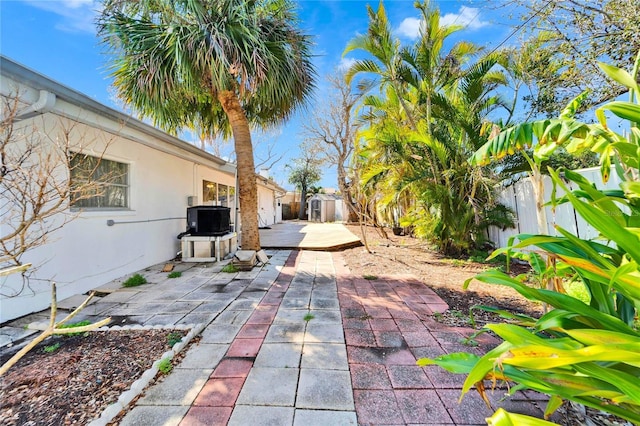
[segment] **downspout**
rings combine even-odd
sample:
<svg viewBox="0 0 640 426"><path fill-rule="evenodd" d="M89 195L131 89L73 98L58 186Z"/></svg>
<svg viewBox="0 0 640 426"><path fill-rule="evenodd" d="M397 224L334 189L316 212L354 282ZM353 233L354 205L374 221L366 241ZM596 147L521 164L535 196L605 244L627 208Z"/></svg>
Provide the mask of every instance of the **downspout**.
<svg viewBox="0 0 640 426"><path fill-rule="evenodd" d="M56 99L55 94L45 90L40 90L39 99L35 102L21 111L17 113L13 120L17 120L15 121L31 118L37 115L46 113L51 111L55 105Z"/></svg>

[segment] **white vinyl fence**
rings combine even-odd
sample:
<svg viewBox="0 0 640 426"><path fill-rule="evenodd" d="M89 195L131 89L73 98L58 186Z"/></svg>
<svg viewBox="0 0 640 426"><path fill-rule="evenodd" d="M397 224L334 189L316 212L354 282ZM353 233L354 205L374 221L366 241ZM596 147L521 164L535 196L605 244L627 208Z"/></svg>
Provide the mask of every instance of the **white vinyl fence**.
<svg viewBox="0 0 640 426"><path fill-rule="evenodd" d="M500 196L500 201L514 211L516 215L516 227L504 230L494 227L489 228L489 240L493 242L496 247L505 247L510 236L520 234L538 234L535 202L535 198L532 185L529 178L525 178L506 188ZM583 239L591 239L598 236L598 232L584 221L576 212L569 202L556 207L554 212L552 207L546 206L548 235L559 235L555 228L556 224ZM613 169L609 180L605 185L602 181L599 167L575 170L593 183L599 189L618 189L621 181ZM550 177L545 176L545 202L551 201L552 183ZM558 187L557 198L561 197L565 193ZM577 189L577 185L570 183L569 188L573 190Z"/></svg>

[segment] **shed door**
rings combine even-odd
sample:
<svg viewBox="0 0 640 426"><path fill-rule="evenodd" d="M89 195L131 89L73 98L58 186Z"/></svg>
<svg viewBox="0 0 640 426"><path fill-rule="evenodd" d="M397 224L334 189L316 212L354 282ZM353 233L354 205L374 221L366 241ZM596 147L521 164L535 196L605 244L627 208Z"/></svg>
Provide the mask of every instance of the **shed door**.
<svg viewBox="0 0 640 426"><path fill-rule="evenodd" d="M311 199L311 220L316 222L320 222L321 220L321 200L317 199L313 199L312 201Z"/></svg>

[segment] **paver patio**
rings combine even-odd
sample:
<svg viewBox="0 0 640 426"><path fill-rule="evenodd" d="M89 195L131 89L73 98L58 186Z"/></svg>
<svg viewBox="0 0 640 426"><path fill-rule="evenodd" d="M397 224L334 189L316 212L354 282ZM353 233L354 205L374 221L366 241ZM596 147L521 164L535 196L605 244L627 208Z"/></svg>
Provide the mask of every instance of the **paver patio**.
<svg viewBox="0 0 640 426"><path fill-rule="evenodd" d="M460 342L474 330L448 327L433 320L432 314L448 307L435 293L411 276L380 277L372 281L351 275L339 252L272 250L269 264L246 273L220 274L221 265L203 267L176 265L184 270L181 278L169 280L155 268L145 272L151 284L132 289L121 289L93 304L81 314L91 320L120 312L147 325L206 323L199 342L191 346L182 360L167 377L150 387L121 421L121 425L402 425L483 425L492 412L475 392L471 392L458 404L464 377L451 374L435 366L423 368L416 365L416 359L460 351L483 352L498 342L487 335L476 337L480 347L472 348ZM506 389L498 389L489 396L494 406L542 417L543 395L519 392L502 402Z"/></svg>
<svg viewBox="0 0 640 426"><path fill-rule="evenodd" d="M409 276L400 276L368 280L350 275L339 253L308 251L292 252L277 277L271 277L270 285L256 275L235 297L204 329L201 342L192 348L176 371L163 382L151 388L123 420L122 424L137 424L143 412L156 420L160 415L152 410L168 413L163 424L198 425L268 425L398 425L413 424L436 425L469 425L486 424L485 420L492 412L474 392L458 403L464 377L452 375L435 366L423 368L416 365L416 359L457 351L484 351L498 342L487 336L479 336L480 347L471 348L459 342L474 331L448 327L434 321L431 315L448 307L426 286ZM491 397L496 406L504 406L516 411L542 416L538 401L520 392L509 400L500 401L506 390L498 388ZM266 289L248 298L244 295L256 286ZM178 386L174 382L182 377L189 383ZM171 402L157 395L175 395ZM218 300L214 293L209 302Z"/></svg>

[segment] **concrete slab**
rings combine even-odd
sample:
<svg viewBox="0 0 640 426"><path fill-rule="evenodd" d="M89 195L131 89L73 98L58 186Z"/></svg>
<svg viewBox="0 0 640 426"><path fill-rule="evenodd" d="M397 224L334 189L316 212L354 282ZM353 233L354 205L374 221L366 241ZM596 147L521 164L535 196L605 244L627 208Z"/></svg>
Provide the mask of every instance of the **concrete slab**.
<svg viewBox="0 0 640 426"><path fill-rule="evenodd" d="M305 334L305 325L303 321L298 323L273 324L269 329L265 338L264 343L303 343Z"/></svg>
<svg viewBox="0 0 640 426"><path fill-rule="evenodd" d="M89 297L86 295L74 295L56 303L59 310L60 309L72 311L82 304ZM97 302L100 298L94 297L89 301L89 304L93 304Z"/></svg>
<svg viewBox="0 0 640 426"><path fill-rule="evenodd" d="M344 343L345 341L343 328L341 324L328 324L315 322L312 320L307 323L306 332L304 338L304 343Z"/></svg>
<svg viewBox="0 0 640 426"><path fill-rule="evenodd" d="M313 309L309 312L314 315L314 319L310 320L315 323L332 324L342 324L342 318L339 310L325 310Z"/></svg>
<svg viewBox="0 0 640 426"><path fill-rule="evenodd" d="M223 323L230 324L237 324L241 325L244 324L254 311L250 310L230 310L228 309L223 312L215 319L216 323L223 324Z"/></svg>
<svg viewBox="0 0 640 426"><path fill-rule="evenodd" d="M362 245L361 241L342 224L330 223L310 223L287 221L289 222L273 225L271 225L271 229L260 229L260 235L261 247L266 248L316 250L337 250L349 247L356 247Z"/></svg>
<svg viewBox="0 0 640 426"><path fill-rule="evenodd" d="M138 401L137 405L182 405L187 406L191 405L204 385L213 371L213 369L188 369L176 368L161 382L152 387L147 390L145 396Z"/></svg>
<svg viewBox="0 0 640 426"><path fill-rule="evenodd" d="M229 346L226 344L213 344L202 343L191 347L185 355L184 359L180 363L176 368L191 369L214 369L224 356Z"/></svg>
<svg viewBox="0 0 640 426"><path fill-rule="evenodd" d="M143 406L137 405L118 423L122 426L158 426L156 425L170 426L179 425L182 419L189 409L189 406L174 406L170 405L160 406Z"/></svg>
<svg viewBox="0 0 640 426"><path fill-rule="evenodd" d="M357 419L355 411L330 411L318 410L296 409L294 419L293 426L325 426L329 425L334 426L346 426L357 425Z"/></svg>
<svg viewBox="0 0 640 426"><path fill-rule="evenodd" d="M210 313L192 313L194 312L188 314L176 323L177 325L188 324L207 324L213 320L216 314Z"/></svg>
<svg viewBox="0 0 640 426"><path fill-rule="evenodd" d="M220 324L215 321L207 327L202 333L201 343L231 343L240 330L242 326L241 324Z"/></svg>
<svg viewBox="0 0 640 426"><path fill-rule="evenodd" d="M343 411L348 410L354 410L353 391L351 387L351 379L348 371L325 370L315 369L301 369L296 402L296 408L306 408Z"/></svg>
<svg viewBox="0 0 640 426"><path fill-rule="evenodd" d="M152 316L149 320L145 321L144 325L174 325L178 323L186 314L159 314Z"/></svg>
<svg viewBox="0 0 640 426"><path fill-rule="evenodd" d="M3 326L5 327L0 328L0 347L12 344L12 343L36 334L36 333L40 333L36 330L33 330L22 328L7 326Z"/></svg>
<svg viewBox="0 0 640 426"><path fill-rule="evenodd" d="M281 426L293 424L294 409L286 407L256 406L236 405L227 426L245 426L250 425L273 426Z"/></svg>
<svg viewBox="0 0 640 426"><path fill-rule="evenodd" d="M328 370L341 370L348 371L349 367L347 357L346 348L344 344L325 343L305 343L302 356L301 368L321 369Z"/></svg>
<svg viewBox="0 0 640 426"><path fill-rule="evenodd" d="M296 309L280 308L277 313L274 319L273 324L305 324L304 317L310 312L306 309Z"/></svg>
<svg viewBox="0 0 640 426"><path fill-rule="evenodd" d="M299 369L287 368L253 367L249 373L242 390L237 400L237 404L244 405L262 405L285 406L293 406L295 401L296 393L296 384L298 380Z"/></svg>
<svg viewBox="0 0 640 426"><path fill-rule="evenodd" d="M302 344L296 343L263 343L254 364L255 367L293 368L299 368L302 351Z"/></svg>

